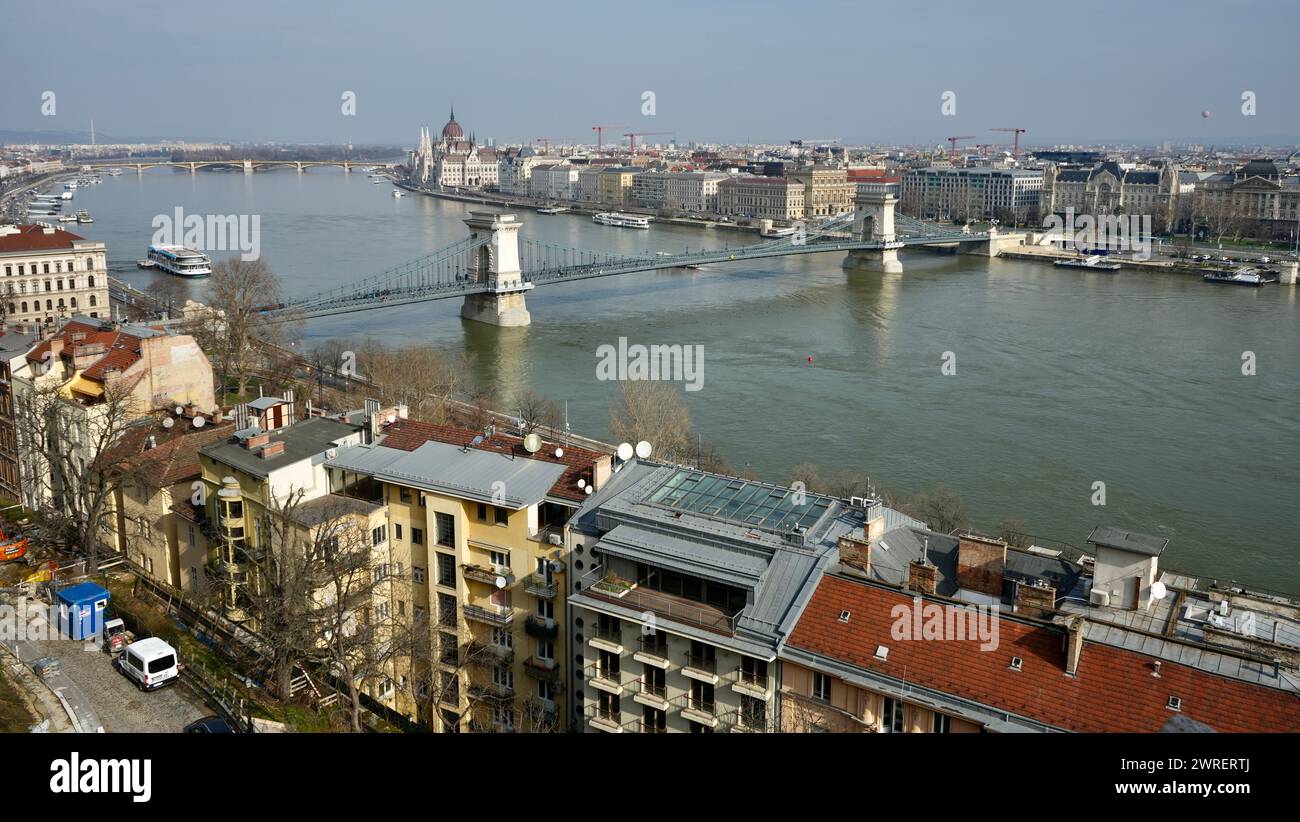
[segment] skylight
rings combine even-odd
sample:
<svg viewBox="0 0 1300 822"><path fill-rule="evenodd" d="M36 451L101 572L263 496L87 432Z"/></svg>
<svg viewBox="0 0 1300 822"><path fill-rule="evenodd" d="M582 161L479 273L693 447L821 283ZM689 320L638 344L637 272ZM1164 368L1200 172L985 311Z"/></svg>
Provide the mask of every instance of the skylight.
<svg viewBox="0 0 1300 822"><path fill-rule="evenodd" d="M810 528L826 513L834 499L830 497L807 493L747 480L715 476L687 469L679 469L649 496L648 502L679 510L776 531L789 531L796 525L805 530Z"/></svg>

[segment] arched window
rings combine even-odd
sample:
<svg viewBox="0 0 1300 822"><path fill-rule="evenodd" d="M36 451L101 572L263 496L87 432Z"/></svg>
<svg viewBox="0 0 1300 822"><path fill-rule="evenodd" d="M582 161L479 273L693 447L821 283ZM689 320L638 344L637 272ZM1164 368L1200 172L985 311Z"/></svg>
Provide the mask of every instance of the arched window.
<svg viewBox="0 0 1300 822"><path fill-rule="evenodd" d="M87 288L91 288L95 287L95 279L93 275L87 276Z"/></svg>
<svg viewBox="0 0 1300 822"><path fill-rule="evenodd" d="M90 271L94 270L94 261L93 257L86 257L86 270Z"/></svg>
<svg viewBox="0 0 1300 822"><path fill-rule="evenodd" d="M91 294L89 298L89 305L94 308L97 304L97 300L95 295Z"/></svg>
<svg viewBox="0 0 1300 822"><path fill-rule="evenodd" d="M61 311L62 310L66 307L64 299L60 298L58 301L58 307Z"/></svg>
<svg viewBox="0 0 1300 822"><path fill-rule="evenodd" d="M70 307L75 310L78 306L77 305L77 297L70 297Z"/></svg>
<svg viewBox="0 0 1300 822"><path fill-rule="evenodd" d="M53 304L52 300L48 299L46 301L46 311L53 311Z"/></svg>
<svg viewBox="0 0 1300 822"><path fill-rule="evenodd" d="M22 313L27 313L28 311L28 303L25 301L21 303Z"/></svg>
<svg viewBox="0 0 1300 822"><path fill-rule="evenodd" d="M10 303L8 308L9 314L13 314L17 313L17 307L15 303Z"/></svg>

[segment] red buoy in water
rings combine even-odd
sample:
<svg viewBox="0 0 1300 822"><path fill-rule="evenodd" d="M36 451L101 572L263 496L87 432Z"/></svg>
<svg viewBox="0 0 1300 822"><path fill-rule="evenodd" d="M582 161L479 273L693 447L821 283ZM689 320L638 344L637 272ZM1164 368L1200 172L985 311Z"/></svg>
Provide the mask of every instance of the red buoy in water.
<svg viewBox="0 0 1300 822"><path fill-rule="evenodd" d="M809 355L807 358L808 363L811 364L813 363L814 359L812 355Z"/></svg>

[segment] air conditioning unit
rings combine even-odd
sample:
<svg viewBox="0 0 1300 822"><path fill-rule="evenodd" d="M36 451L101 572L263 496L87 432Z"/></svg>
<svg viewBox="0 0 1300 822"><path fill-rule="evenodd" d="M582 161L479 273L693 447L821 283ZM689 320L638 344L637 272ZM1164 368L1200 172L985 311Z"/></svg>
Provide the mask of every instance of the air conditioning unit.
<svg viewBox="0 0 1300 822"><path fill-rule="evenodd" d="M563 546L563 537L559 534L553 534L548 535L548 542L552 545L559 546Z"/></svg>
<svg viewBox="0 0 1300 822"><path fill-rule="evenodd" d="M551 573L558 573L562 571L563 567L562 563L552 560L548 562L548 567Z"/></svg>
<svg viewBox="0 0 1300 822"><path fill-rule="evenodd" d="M1110 596L1109 592L1095 589L1091 591L1089 600L1091 605L1105 606L1109 606L1110 602Z"/></svg>

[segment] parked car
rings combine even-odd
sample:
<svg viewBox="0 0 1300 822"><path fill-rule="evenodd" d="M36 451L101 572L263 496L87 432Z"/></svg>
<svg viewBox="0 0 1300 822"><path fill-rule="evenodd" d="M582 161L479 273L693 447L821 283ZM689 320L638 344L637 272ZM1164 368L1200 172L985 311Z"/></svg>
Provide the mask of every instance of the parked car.
<svg viewBox="0 0 1300 822"><path fill-rule="evenodd" d="M214 715L203 718L187 725L183 730L184 733L201 733L205 734L214 733L234 733L235 731L225 719Z"/></svg>
<svg viewBox="0 0 1300 822"><path fill-rule="evenodd" d="M126 645L115 664L126 676L136 682L138 688L143 691L153 690L174 683L179 679L180 669L176 652L169 644L156 637L151 637Z"/></svg>

